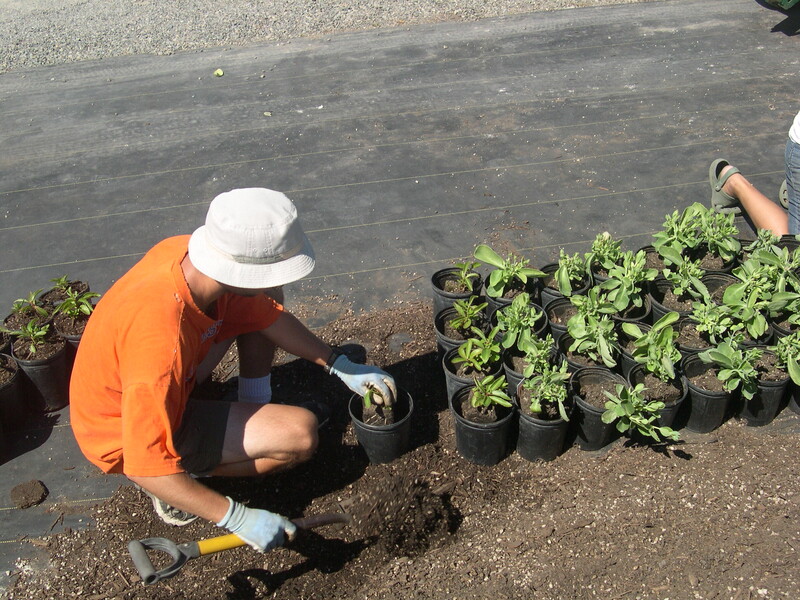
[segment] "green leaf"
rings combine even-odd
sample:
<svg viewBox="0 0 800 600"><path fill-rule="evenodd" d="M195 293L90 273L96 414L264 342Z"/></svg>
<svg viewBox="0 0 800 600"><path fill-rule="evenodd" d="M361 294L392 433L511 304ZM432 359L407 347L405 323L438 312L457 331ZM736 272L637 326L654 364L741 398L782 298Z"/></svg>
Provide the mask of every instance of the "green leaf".
<svg viewBox="0 0 800 600"><path fill-rule="evenodd" d="M493 249L486 245L480 244L475 249L473 256L478 260L495 267L504 267L505 261Z"/></svg>

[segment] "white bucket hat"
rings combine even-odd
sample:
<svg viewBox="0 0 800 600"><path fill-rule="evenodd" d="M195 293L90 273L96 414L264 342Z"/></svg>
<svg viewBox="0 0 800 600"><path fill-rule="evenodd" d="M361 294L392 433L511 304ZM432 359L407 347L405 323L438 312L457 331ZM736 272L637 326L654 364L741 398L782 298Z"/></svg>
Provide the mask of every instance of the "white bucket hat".
<svg viewBox="0 0 800 600"><path fill-rule="evenodd" d="M262 188L245 188L222 193L211 202L205 223L192 234L188 247L189 258L200 272L223 284L244 289L260 289L280 286L301 279L313 270L315 263L313 249L299 222L295 206L283 193Z"/></svg>

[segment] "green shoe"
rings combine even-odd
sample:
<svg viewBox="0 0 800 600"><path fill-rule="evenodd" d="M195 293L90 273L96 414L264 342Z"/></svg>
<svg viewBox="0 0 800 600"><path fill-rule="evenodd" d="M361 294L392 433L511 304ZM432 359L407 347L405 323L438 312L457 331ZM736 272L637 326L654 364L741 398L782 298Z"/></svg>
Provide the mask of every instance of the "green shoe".
<svg viewBox="0 0 800 600"><path fill-rule="evenodd" d="M741 209L738 200L734 198L722 190L729 177L740 172L737 168L733 167L720 177L720 173L724 167L729 166L730 163L724 159L717 159L711 163L709 170L709 183L712 190L711 197L711 206L714 211L722 213L726 213L741 214Z"/></svg>
<svg viewBox="0 0 800 600"><path fill-rule="evenodd" d="M780 202L784 209L788 209L788 198L787 183L785 179L781 185L779 191L779 198Z"/></svg>

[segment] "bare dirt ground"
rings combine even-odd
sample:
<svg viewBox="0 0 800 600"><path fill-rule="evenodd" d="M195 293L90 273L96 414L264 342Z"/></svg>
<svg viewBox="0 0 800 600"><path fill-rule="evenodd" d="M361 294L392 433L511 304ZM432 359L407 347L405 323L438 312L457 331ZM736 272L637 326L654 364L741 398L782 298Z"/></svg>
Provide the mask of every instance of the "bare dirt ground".
<svg viewBox="0 0 800 600"><path fill-rule="evenodd" d="M684 441L657 449L619 440L603 452L584 452L573 446L551 463L529 463L514 453L494 467L477 467L458 456L434 339L430 305L419 301L363 315L348 315L317 331L328 342L358 341L367 347L370 362L385 366L416 401L411 451L390 465L369 465L355 440L345 408L348 392L317 368L285 356L275 375L276 396L327 394L338 406L314 460L291 472L261 480L209 480L209 485L250 504L294 517L337 511L342 500L392 493L392 481L408 480L430 489L451 483L441 500L448 507L447 527L420 519L419 543L409 550L387 542L383 533L366 535L352 527L330 526L301 535L296 544L263 555L244 547L190 561L176 577L146 588L139 579L126 550L128 540L160 535L181 542L222 534L212 524L196 522L181 529L161 524L145 497L127 485L95 510L96 528L70 532L30 542L47 548L51 557L50 570L34 571L21 564L9 599L76 598L138 598L433 599L508 598L567 599L767 599L800 597L799 469L794 460L800 438L800 417L786 410L768 427L752 428L732 419L714 433L702 435L682 431ZM216 374L223 381L236 370L234 356Z"/></svg>

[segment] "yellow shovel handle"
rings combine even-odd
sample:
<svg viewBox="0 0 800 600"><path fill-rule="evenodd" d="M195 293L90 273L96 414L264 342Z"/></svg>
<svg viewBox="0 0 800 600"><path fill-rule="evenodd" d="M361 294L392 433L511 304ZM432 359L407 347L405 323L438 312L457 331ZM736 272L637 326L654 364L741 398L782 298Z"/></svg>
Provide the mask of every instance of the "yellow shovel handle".
<svg viewBox="0 0 800 600"><path fill-rule="evenodd" d="M242 546L247 543L235 534L229 534L204 540L196 541L200 556L206 555Z"/></svg>

